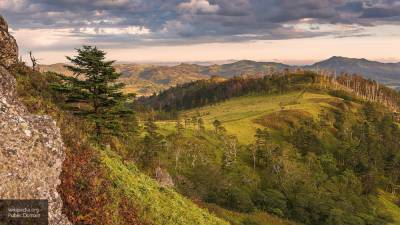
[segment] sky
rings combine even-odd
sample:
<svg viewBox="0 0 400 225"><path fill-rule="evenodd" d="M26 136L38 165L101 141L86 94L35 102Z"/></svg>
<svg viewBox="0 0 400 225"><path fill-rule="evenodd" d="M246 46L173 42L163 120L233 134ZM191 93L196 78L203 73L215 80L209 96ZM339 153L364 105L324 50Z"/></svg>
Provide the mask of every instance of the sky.
<svg viewBox="0 0 400 225"><path fill-rule="evenodd" d="M0 0L0 14L4 16L9 23L11 33L16 38L20 48L20 54L27 60L27 51L32 50L35 56L40 59L39 63L46 64L61 62L66 62L65 56L75 55L75 49L83 45L95 45L109 53L107 58L123 62L176 62L221 61L246 59L261 61L275 61L293 64L307 64L334 56L342 56L390 62L400 62L400 0Z"/></svg>

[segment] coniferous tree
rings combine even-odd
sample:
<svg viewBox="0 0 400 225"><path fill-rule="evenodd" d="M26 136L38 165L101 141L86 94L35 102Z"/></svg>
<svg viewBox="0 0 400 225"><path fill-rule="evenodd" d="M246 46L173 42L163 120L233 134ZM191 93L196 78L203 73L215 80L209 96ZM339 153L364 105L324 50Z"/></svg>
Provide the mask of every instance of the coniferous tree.
<svg viewBox="0 0 400 225"><path fill-rule="evenodd" d="M158 127L157 126L152 119L149 119L149 120L145 122L145 130L147 134L145 136L143 142L144 140L144 149L142 153L142 162L149 168L155 167L157 162L159 165L159 156L162 150L164 150L166 142L165 141L164 136L158 133L157 131Z"/></svg>
<svg viewBox="0 0 400 225"><path fill-rule="evenodd" d="M199 118L198 121L198 127L200 131L205 131L205 129L204 120L201 118Z"/></svg>
<svg viewBox="0 0 400 225"><path fill-rule="evenodd" d="M59 91L65 95L65 102L68 109L78 115L85 117L91 122L94 127L95 135L98 141L102 139L105 135L111 135L115 136L134 130L132 129L124 130L131 125L126 123L134 121L133 111L126 107L126 102L131 95L124 95L122 92L123 84L115 82L122 75L116 72L112 65L115 61L106 61L105 58L106 53L96 47L88 46L77 49L78 55L74 57L66 57L72 64L65 67L73 72L75 76L66 76L60 75L62 82L53 86L55 90Z"/></svg>

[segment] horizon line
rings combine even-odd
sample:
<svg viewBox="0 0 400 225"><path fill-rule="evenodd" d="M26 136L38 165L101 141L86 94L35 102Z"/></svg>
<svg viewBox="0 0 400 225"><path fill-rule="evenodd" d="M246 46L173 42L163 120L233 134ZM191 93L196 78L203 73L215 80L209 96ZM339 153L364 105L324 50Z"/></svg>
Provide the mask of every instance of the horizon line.
<svg viewBox="0 0 400 225"><path fill-rule="evenodd" d="M243 59L237 59L215 60L206 61L198 60L177 61L149 60L137 60L131 61L119 60L115 60L115 64L119 65L124 64L152 65L163 66L174 66L182 64L202 65L204 66L229 64L242 61L250 61L260 63L273 63L284 64L290 66L310 66L316 63L328 60L335 57L350 59L359 60L365 60L369 61L382 63L387 64L400 64L400 59L389 59L381 58L377 59L361 58L338 56L335 55L328 58L317 60L299 60L295 59L279 60L278 59L274 60L265 60ZM55 62L57 63L43 64L38 65L44 66L48 66L58 64L69 64L65 62Z"/></svg>

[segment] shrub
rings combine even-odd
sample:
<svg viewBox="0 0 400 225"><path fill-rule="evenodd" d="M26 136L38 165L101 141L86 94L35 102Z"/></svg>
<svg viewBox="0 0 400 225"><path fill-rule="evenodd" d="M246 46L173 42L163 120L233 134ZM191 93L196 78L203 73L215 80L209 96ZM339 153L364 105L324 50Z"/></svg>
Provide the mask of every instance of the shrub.
<svg viewBox="0 0 400 225"><path fill-rule="evenodd" d="M254 205L252 201L250 196L247 191L239 189L239 188L234 187L227 190L225 200L226 198L226 203L227 207L237 210L241 212L252 212L254 209Z"/></svg>
<svg viewBox="0 0 400 225"><path fill-rule="evenodd" d="M246 225L260 225L260 223L259 223L253 219L249 217L248 217L244 219L241 224Z"/></svg>
<svg viewBox="0 0 400 225"><path fill-rule="evenodd" d="M253 199L254 202L257 207L258 208L264 210L282 217L285 215L285 211L287 210L287 204L285 196L280 192L276 190L272 189L268 189L264 191L260 190L254 194Z"/></svg>
<svg viewBox="0 0 400 225"><path fill-rule="evenodd" d="M341 98L344 100L349 101L354 101L354 99L348 92L341 90L331 90L333 91L329 91L328 94L329 94L336 97Z"/></svg>

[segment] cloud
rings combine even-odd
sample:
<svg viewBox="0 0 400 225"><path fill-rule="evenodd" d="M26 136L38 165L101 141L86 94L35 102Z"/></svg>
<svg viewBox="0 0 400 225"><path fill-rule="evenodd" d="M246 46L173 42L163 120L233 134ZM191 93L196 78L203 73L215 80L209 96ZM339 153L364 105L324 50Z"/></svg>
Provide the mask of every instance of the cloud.
<svg viewBox="0 0 400 225"><path fill-rule="evenodd" d="M47 50L54 49L52 50L63 49L72 49L81 45L85 42L85 38L74 35L74 29L70 28L62 28L58 29L23 29L11 30L12 35L18 40L18 44L23 47L22 51L35 50Z"/></svg>
<svg viewBox="0 0 400 225"><path fill-rule="evenodd" d="M208 14L215 13L219 10L219 6L217 5L212 5L206 0L190 0L190 2L186 2L179 4L178 8L183 9L181 10L189 11L192 13L199 13Z"/></svg>
<svg viewBox="0 0 400 225"><path fill-rule="evenodd" d="M388 24L400 26L400 5L399 0L246 0L97 0L0 0L0 12L4 14L10 25L17 32L30 30L41 31L48 30L54 32L67 30L68 38L73 38L89 43L120 47L148 45L229 42L239 42L253 40L275 40L327 36L363 36L363 27L372 27ZM358 29L342 29L344 25L356 26ZM39 42L32 42L40 46ZM331 26L333 29L324 29Z"/></svg>
<svg viewBox="0 0 400 225"><path fill-rule="evenodd" d="M79 32L84 34L93 35L141 35L150 34L150 30L148 28L141 26L130 26L123 28L103 27L100 28L88 27L79 28Z"/></svg>

